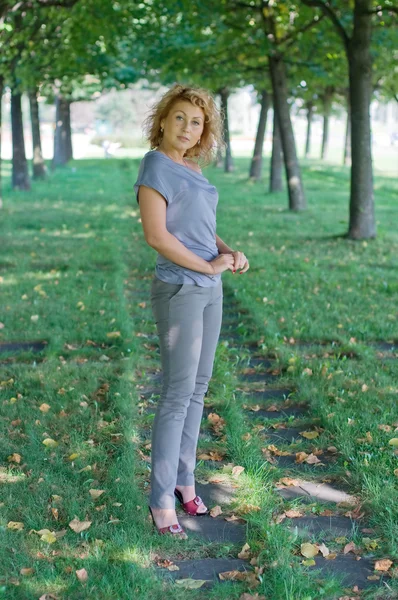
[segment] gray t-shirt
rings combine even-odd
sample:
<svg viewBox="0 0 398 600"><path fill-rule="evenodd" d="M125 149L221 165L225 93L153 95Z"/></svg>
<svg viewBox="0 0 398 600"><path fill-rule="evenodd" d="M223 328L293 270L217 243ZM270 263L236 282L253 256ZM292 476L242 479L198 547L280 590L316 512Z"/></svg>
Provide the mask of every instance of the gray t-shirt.
<svg viewBox="0 0 398 600"><path fill-rule="evenodd" d="M207 261L211 260L217 257L219 253L216 244L216 208L218 201L218 193L216 187L210 184L204 175L174 161L160 151L152 150L145 155L140 164L138 176L134 188L138 203L138 193L140 184L152 188L159 192L165 199L167 203L166 214L166 229L172 234L191 251ZM202 287L210 287L217 286L222 274L209 275L181 267L158 253L156 264L155 274L157 278L167 283L180 284L195 284Z"/></svg>

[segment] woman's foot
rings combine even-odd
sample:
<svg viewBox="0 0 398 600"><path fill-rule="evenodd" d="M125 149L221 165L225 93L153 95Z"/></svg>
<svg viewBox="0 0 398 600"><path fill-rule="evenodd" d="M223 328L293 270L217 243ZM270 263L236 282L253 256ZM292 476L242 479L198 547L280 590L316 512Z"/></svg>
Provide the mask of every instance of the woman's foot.
<svg viewBox="0 0 398 600"><path fill-rule="evenodd" d="M195 486L181 486L177 485L175 489L181 493L184 504L194 500L197 497L195 491ZM204 514L208 512L207 508L202 501L200 504L196 505L195 510L196 514Z"/></svg>
<svg viewBox="0 0 398 600"><path fill-rule="evenodd" d="M169 532L179 538L186 539L187 536L182 527L179 525L175 510L173 509L165 509L153 508L149 507L150 512L154 523L159 533L169 533Z"/></svg>

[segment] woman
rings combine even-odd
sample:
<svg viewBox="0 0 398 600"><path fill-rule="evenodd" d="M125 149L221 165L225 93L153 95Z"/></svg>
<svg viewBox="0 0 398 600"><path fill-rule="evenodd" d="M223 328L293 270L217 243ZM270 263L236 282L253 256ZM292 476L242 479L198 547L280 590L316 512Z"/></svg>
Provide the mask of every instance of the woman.
<svg viewBox="0 0 398 600"><path fill-rule="evenodd" d="M159 533L167 533L179 537L187 537L178 523L175 510L175 495L189 515L204 515L209 511L195 491L194 472L196 461L196 449L203 409L204 398L212 372L215 353L221 326L222 308L222 288L221 273L227 270L244 272L249 269L249 264L243 252L233 250L216 235L216 207L218 200L217 190L202 174L200 167L192 158L201 159L203 164L209 163L216 146L221 143L221 118L213 99L207 91L175 84L154 107L146 122L146 133L152 149L143 158L134 188L139 202L142 224L146 242L158 252L155 274L151 290L151 303L159 337L163 379L162 391L156 412L152 434L152 457L150 511Z"/></svg>

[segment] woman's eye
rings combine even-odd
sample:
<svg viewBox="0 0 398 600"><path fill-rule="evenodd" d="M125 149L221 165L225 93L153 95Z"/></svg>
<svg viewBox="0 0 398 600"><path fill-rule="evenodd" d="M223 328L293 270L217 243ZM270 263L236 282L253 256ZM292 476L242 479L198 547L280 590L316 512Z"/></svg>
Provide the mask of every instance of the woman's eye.
<svg viewBox="0 0 398 600"><path fill-rule="evenodd" d="M199 125L200 123L196 121L194 121L195 126L196 125Z"/></svg>

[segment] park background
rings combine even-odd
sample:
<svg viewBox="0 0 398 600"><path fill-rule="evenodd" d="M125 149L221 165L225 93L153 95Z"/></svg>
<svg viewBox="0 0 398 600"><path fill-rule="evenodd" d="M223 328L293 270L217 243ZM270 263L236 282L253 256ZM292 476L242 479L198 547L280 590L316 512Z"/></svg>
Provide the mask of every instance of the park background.
<svg viewBox="0 0 398 600"><path fill-rule="evenodd" d="M141 599L262 600L391 600L398 597L398 402L398 241L396 9L393 3L369 0L231 1L182 1L6 0L0 3L1 172L0 374L0 596L9 600ZM244 275L225 273L223 327L205 409L198 451L197 488L213 512L198 521L178 514L190 537L186 543L157 536L146 510L150 468L150 430L161 385L159 350L148 297L156 253L145 243L133 187L142 155L149 149L142 135L142 122L152 104L175 82L204 86L212 92L224 118L225 146L203 173L219 189L218 234L230 245L247 253L252 268Z"/></svg>

